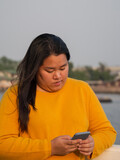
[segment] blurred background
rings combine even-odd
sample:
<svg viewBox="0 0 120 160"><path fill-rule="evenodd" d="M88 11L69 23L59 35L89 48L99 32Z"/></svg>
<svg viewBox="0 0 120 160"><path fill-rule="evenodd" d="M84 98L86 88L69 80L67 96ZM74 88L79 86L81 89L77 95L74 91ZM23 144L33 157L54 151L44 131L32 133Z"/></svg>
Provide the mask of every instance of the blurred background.
<svg viewBox="0 0 120 160"><path fill-rule="evenodd" d="M71 58L69 65L69 77L70 77L86 81L92 87L99 99L106 113L108 118L118 133L118 135L115 143L120 145L120 120L119 116L120 112L120 1L118 0L73 0L43 0L23 0L19 1L13 0L0 0L0 99L5 91L11 84L11 80L16 79L16 69L19 63L23 58L32 40L37 36L44 33L51 33L56 35L62 38L65 42L70 50Z"/></svg>

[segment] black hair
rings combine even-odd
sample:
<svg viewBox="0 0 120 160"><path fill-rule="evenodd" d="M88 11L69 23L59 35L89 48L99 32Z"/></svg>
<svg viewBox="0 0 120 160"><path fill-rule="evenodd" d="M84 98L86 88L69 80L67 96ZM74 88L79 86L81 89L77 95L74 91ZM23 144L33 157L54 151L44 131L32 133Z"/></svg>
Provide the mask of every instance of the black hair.
<svg viewBox="0 0 120 160"><path fill-rule="evenodd" d="M51 55L54 54L56 55L65 54L68 61L70 58L70 54L68 49L65 43L62 39L55 35L46 33L41 35L40 35L33 40L29 47L27 52L25 56L21 62L18 66L17 70L18 78L19 79L18 82L18 102L19 120L18 118L20 130L22 132L26 131L27 133L28 131L28 126L30 109L30 105L32 106L34 110L36 110L35 106L36 88L36 75L39 68L43 63L46 58Z"/></svg>

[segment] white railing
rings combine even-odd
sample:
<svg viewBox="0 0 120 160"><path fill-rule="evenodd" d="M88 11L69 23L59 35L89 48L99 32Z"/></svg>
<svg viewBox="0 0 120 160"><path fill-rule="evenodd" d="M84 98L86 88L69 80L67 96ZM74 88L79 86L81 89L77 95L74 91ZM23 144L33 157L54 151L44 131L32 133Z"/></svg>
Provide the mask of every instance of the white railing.
<svg viewBox="0 0 120 160"><path fill-rule="evenodd" d="M113 146L104 151L102 154L92 160L120 160L120 145L113 145Z"/></svg>

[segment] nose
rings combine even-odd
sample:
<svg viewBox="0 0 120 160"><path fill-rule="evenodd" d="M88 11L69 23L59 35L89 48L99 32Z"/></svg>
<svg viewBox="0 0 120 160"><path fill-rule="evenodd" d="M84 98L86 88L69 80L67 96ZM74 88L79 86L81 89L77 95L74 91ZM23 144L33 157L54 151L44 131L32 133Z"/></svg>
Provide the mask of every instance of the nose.
<svg viewBox="0 0 120 160"><path fill-rule="evenodd" d="M53 77L55 79L60 79L61 75L60 71L55 71Z"/></svg>

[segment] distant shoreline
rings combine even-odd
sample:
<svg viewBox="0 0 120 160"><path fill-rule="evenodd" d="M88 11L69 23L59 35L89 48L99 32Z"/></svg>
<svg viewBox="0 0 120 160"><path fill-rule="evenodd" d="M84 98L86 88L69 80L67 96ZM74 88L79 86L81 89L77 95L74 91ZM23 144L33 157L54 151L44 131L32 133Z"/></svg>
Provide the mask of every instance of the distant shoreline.
<svg viewBox="0 0 120 160"><path fill-rule="evenodd" d="M116 94L120 94L120 87L113 86L111 87L112 86L109 87L105 86L107 87L103 86L91 86L95 93L105 93Z"/></svg>
<svg viewBox="0 0 120 160"><path fill-rule="evenodd" d="M105 93L116 94L120 94L120 87L116 86L103 86L105 85L98 86L94 86L89 84L95 93ZM1 80L0 83L0 90L1 94L2 92L6 92L4 91L6 90L12 85L10 81L6 80Z"/></svg>

